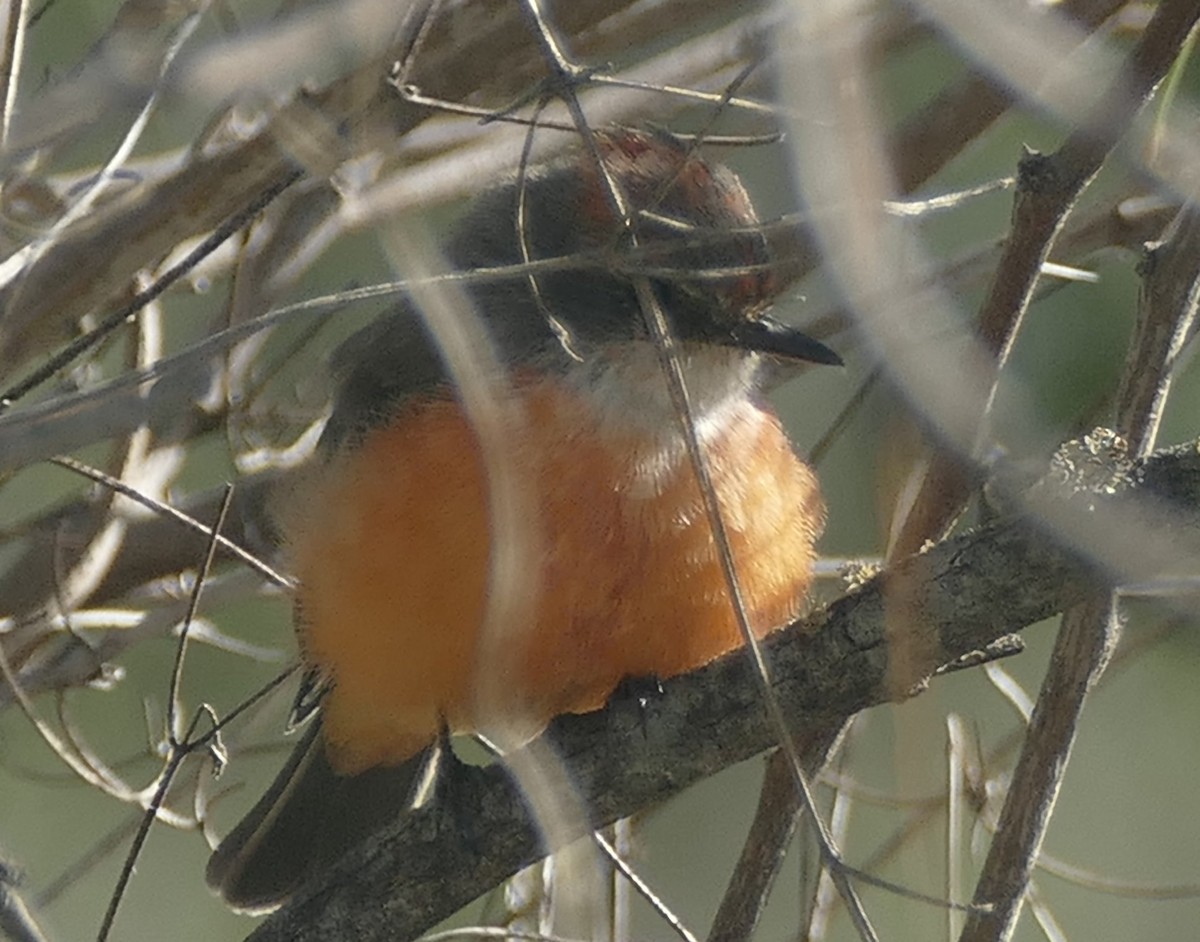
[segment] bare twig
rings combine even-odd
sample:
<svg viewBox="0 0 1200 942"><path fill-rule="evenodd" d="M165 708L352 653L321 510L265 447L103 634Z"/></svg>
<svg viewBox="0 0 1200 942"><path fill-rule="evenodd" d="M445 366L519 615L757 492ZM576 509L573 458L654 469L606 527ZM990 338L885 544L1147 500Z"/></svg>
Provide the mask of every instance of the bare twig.
<svg viewBox="0 0 1200 942"><path fill-rule="evenodd" d="M961 942L991 942L1011 937L1037 860L1045 830L1057 800L1088 692L1103 674L1119 636L1120 618L1116 596L1108 588L1099 588L1086 602L1066 612L997 829L976 889L975 901L994 904L993 911L973 913L964 928ZM1145 281L1137 331L1127 364L1117 419L1118 427L1127 437L1131 455L1143 459L1153 446L1161 408L1170 387L1174 367L1193 326L1200 289L1200 218L1193 207L1184 210L1170 238L1152 251L1145 267ZM1200 13L1193 4L1186 4L1193 19Z"/></svg>
<svg viewBox="0 0 1200 942"><path fill-rule="evenodd" d="M21 888L22 875L0 856L0 934L13 942L48 942L49 937L41 927Z"/></svg>
<svg viewBox="0 0 1200 942"><path fill-rule="evenodd" d="M755 815L730 881L709 933L708 942L737 942L750 938L759 919L796 827L796 820L801 806L785 756L775 751L768 760Z"/></svg>
<svg viewBox="0 0 1200 942"><path fill-rule="evenodd" d="M1011 106L1014 92L987 74L972 73L941 92L899 128L893 138L892 148L897 186L903 192L911 192L928 179L981 134ZM1093 31L1125 4L1126 0L1072 0L1058 6L1057 11L1072 19L1085 30Z"/></svg>
<svg viewBox="0 0 1200 942"><path fill-rule="evenodd" d="M1185 347L1194 335L1196 312L1200 287L1197 260L1200 256L1200 215L1194 205L1188 205L1179 214L1161 241L1147 247L1142 269L1144 280L1142 301L1138 309L1138 322L1117 400L1118 431L1124 436L1133 457L1144 457L1153 449L1163 409Z"/></svg>
<svg viewBox="0 0 1200 942"><path fill-rule="evenodd" d="M25 0L16 0L5 5L2 41L0 48L0 153L7 149L10 124L15 109L23 57L25 35L27 27L28 6Z"/></svg>
<svg viewBox="0 0 1200 942"><path fill-rule="evenodd" d="M1168 72L1200 13L1191 2L1160 4L1123 70L1097 105L1056 153L1048 156L1031 152L1021 159L1011 229L989 291L978 316L978 332L988 351L995 357L997 373L1005 363L1049 252L1079 194L1088 185L1139 109ZM943 534L961 513L970 485L970 471L961 458L945 454L936 457L891 549L895 558L916 551L922 544Z"/></svg>
<svg viewBox="0 0 1200 942"><path fill-rule="evenodd" d="M683 942L698 942L696 937L681 920L651 888L601 833L597 832L592 837L604 854L612 863L623 880L629 883Z"/></svg>

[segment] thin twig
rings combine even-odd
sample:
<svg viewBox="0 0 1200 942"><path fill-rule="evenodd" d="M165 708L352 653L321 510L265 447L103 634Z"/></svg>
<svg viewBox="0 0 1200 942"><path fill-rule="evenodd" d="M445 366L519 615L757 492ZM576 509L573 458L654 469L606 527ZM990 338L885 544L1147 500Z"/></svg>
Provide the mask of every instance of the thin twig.
<svg viewBox="0 0 1200 942"><path fill-rule="evenodd" d="M776 750L768 759L757 808L741 852L709 933L708 942L740 942L751 937L765 906L768 894L781 867L797 823L797 816L802 807L786 757Z"/></svg>
<svg viewBox="0 0 1200 942"><path fill-rule="evenodd" d="M1103 674L1119 637L1120 621L1117 598L1110 588L1100 586L1088 600L1066 612L997 828L976 888L975 901L994 905L992 912L972 913L961 935L962 942L989 942L1011 938L1065 773L1088 693ZM1200 290L1200 227L1194 207L1185 210L1169 241L1155 250L1153 261L1145 266L1145 283L1138 325L1119 399L1117 428L1129 438L1130 455L1143 459L1153 447L1163 400L1169 391L1173 369L1194 322ZM1196 3L1167 0L1158 9L1133 57L1132 71L1153 86L1188 35L1200 13ZM1086 143L1074 138L1063 151L1084 153ZM1143 48L1153 39L1158 43L1155 51Z"/></svg>
<svg viewBox="0 0 1200 942"><path fill-rule="evenodd" d="M991 286L978 315L977 332L993 358L997 375L1006 361L1050 251L1080 193L1089 184L1138 111L1170 68L1200 13L1192 2L1182 1L1160 4L1120 75L1058 151L1050 156L1029 152L1020 162L1012 225ZM968 467L959 456L945 454L937 456L922 481L920 490L892 546L894 558L916 552L926 541L940 537L962 512L972 480Z"/></svg>
<svg viewBox="0 0 1200 942"><path fill-rule="evenodd" d="M23 380L10 387L0 395L0 416L16 402L88 351L154 300L181 278L193 271L198 264L223 244L230 236L249 223L282 192L303 176L300 170L292 170L221 224L183 259L157 278L153 283L115 311L103 318L97 326L66 346Z"/></svg>
<svg viewBox="0 0 1200 942"><path fill-rule="evenodd" d="M16 107L20 73L23 60L28 8L26 0L10 0L5 6L5 21L3 25L3 44L0 48L0 153L7 150L11 119Z"/></svg>
<svg viewBox="0 0 1200 942"><path fill-rule="evenodd" d="M205 705L193 715L186 731L178 729L180 710L180 693L190 625L197 614L204 585L215 559L218 543L217 536L220 532L232 498L233 488L228 486L217 518L212 527L208 548L191 594L188 610L177 644L167 697L165 736L168 748L167 760L161 772L152 798L135 834L97 934L97 942L106 942L141 851L182 763L193 751L192 735L201 717L206 715L215 722L215 717ZM202 741L209 742L210 732Z"/></svg>
<svg viewBox="0 0 1200 942"><path fill-rule="evenodd" d="M593 839L605 855L613 864L621 876L630 884L667 924L683 942L698 942L697 938L680 919L651 888L600 832L593 832Z"/></svg>

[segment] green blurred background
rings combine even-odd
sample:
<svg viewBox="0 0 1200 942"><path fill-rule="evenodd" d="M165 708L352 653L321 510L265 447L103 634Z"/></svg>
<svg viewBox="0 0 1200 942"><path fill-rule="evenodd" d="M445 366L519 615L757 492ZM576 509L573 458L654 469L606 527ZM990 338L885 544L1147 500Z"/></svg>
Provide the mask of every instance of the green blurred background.
<svg viewBox="0 0 1200 942"><path fill-rule="evenodd" d="M1194 810L1200 762L1199 644L1192 624L1169 626L1152 604L1132 603L1121 657L1091 701L1044 852L1107 879L1160 887L1200 882L1200 817ZM1020 726L1012 708L976 670L941 678L909 704L869 711L854 726L841 768L865 790L854 804L845 850L851 863L866 861L923 807L928 819L877 873L926 894L946 895L946 839L947 715L956 714L985 757ZM23 874L25 891L34 899L84 859L94 862L41 911L54 940L94 938L130 841L138 813L79 782L48 749L19 710L0 712L0 850ZM1066 286L1035 305L1019 339L1003 393L1021 389L1053 436L1064 440L1102 420L1122 365L1138 291L1135 254L1113 252L1088 264L1100 281ZM716 777L634 822L635 865L665 901L701 934L715 910L753 811L763 761L753 760ZM912 452L902 402L881 383L823 459L819 469L829 507L829 527L820 549L832 559L878 558L885 544L892 475L888 457ZM203 869L209 847L200 833L154 827L121 908L114 939L240 939L254 923L229 911L204 888ZM163 637L139 643L120 662L121 677L105 689L71 691L66 708L91 747L129 782L147 783L159 766L146 747L159 741L174 641ZM227 711L267 680L294 654L288 599L271 593L205 603L201 613L227 635L278 652L265 662L195 644L189 653L182 700ZM1113 894L1039 873L1038 888L1068 940L1195 938L1200 900ZM24 95L68 70L108 28L118 5L110 0L59 0L29 32ZM813 371L779 389L775 398L801 451L817 441L869 370L849 333L831 341L847 353L848 369ZM1011 175L1022 145L1053 150L1063 128L1016 112L999 123L922 191L938 193ZM245 740L275 745L235 763L217 784L201 768L188 770L224 794L211 810L218 833L225 831L259 792L290 745L278 735L288 703L284 694L261 710ZM881 69L881 105L891 121L917 108L964 66L946 44L926 37ZM288 360L269 388L280 446L322 400L324 355L348 325L339 321ZM912 226L936 259L997 238L1007 223L1012 195L1001 191ZM340 240L282 301L392 277L371 232ZM66 471L38 465L5 482L0 490L0 527L9 529L88 488ZM945 912L870 887L863 892L873 918L887 942L947 938ZM720 153L745 173L764 218L795 209L782 146ZM801 838L779 879L759 939L797 939L813 849ZM151 154L195 138L207 110L176 94L160 107L137 153ZM191 450L174 491L181 494L215 486L236 475L229 441L218 433ZM204 293L172 292L165 321L172 350L197 337L224 285ZM1163 446L1197 437L1200 376L1189 368L1175 387L1162 433ZM126 124L99 113L95 127L52 171L80 170L106 158ZM1002 665L1034 695L1045 669L1055 624L1028 629L1028 651ZM251 24L274 11L265 4L229 3L210 10L193 42L216 42L236 20ZM815 278L785 299L779 313L800 321L821 308L828 293ZM634 904L634 938L667 939L671 931L639 901ZM972 848L959 894L968 894L986 843L968 817L962 838ZM297 330L273 335L265 359L285 356ZM1119 165L1106 171L1095 192L1124 186L1129 176ZM983 285L957 296L964 319L974 313ZM0 567L19 558L19 538L0 546ZM1015 938L1044 938L1026 913ZM828 938L854 937L840 912ZM990 773L1001 778L1012 753L1003 753ZM358 323L379 308L367 306L346 315ZM830 598L841 588L833 577L818 592ZM44 696L37 706L51 716L56 703ZM95 852L109 834L115 837L106 853Z"/></svg>

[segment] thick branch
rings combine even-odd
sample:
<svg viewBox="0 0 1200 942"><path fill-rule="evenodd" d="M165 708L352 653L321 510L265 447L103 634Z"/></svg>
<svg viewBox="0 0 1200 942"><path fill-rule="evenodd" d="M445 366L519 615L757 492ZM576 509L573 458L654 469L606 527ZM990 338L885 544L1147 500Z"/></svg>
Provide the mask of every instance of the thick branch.
<svg viewBox="0 0 1200 942"><path fill-rule="evenodd" d="M824 737L809 735L870 705L903 699L918 689L937 668L1056 613L1084 597L1090 584L1086 567L1024 523L1005 523L953 539L907 560L861 589L768 640L781 702L796 729L811 772L819 765ZM444 793L452 799L392 822L253 933L254 940L390 939L415 937L544 853L520 797L501 768L456 768ZM567 763L593 819L578 822L579 835L672 796L694 782L770 748L775 742L747 659L737 654L665 685L664 695L645 706L624 698L595 714L558 719L547 734ZM1140 491L1149 483L1193 504L1200 491L1200 457L1194 447L1154 458L1139 472ZM898 678L889 660L889 615L898 599L905 612L905 675Z"/></svg>

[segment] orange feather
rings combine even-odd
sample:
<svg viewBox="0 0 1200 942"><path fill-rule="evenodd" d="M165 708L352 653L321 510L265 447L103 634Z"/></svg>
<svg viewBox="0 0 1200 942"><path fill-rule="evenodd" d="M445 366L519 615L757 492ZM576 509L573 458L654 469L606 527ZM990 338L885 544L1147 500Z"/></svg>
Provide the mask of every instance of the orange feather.
<svg viewBox="0 0 1200 942"><path fill-rule="evenodd" d="M693 471L678 440L632 429L615 434L585 396L553 378L521 384L515 394L526 418L510 443L537 508L534 618L511 639L503 664L479 662L491 539L485 476L477 437L455 399L411 400L388 424L372 430L354 449L335 455L296 499L285 529L300 587L301 641L305 656L335 681L324 708L324 733L332 767L343 775L401 762L430 742L444 717L455 732L480 728L475 695L480 671L505 670L498 687L510 701L498 705L544 726L554 715L599 709L622 679L641 676L670 677L705 664L742 643ZM824 512L814 475L794 454L775 416L741 397L704 436L712 477L727 526L751 625L760 636L797 615L809 585L814 541L823 527Z"/></svg>

